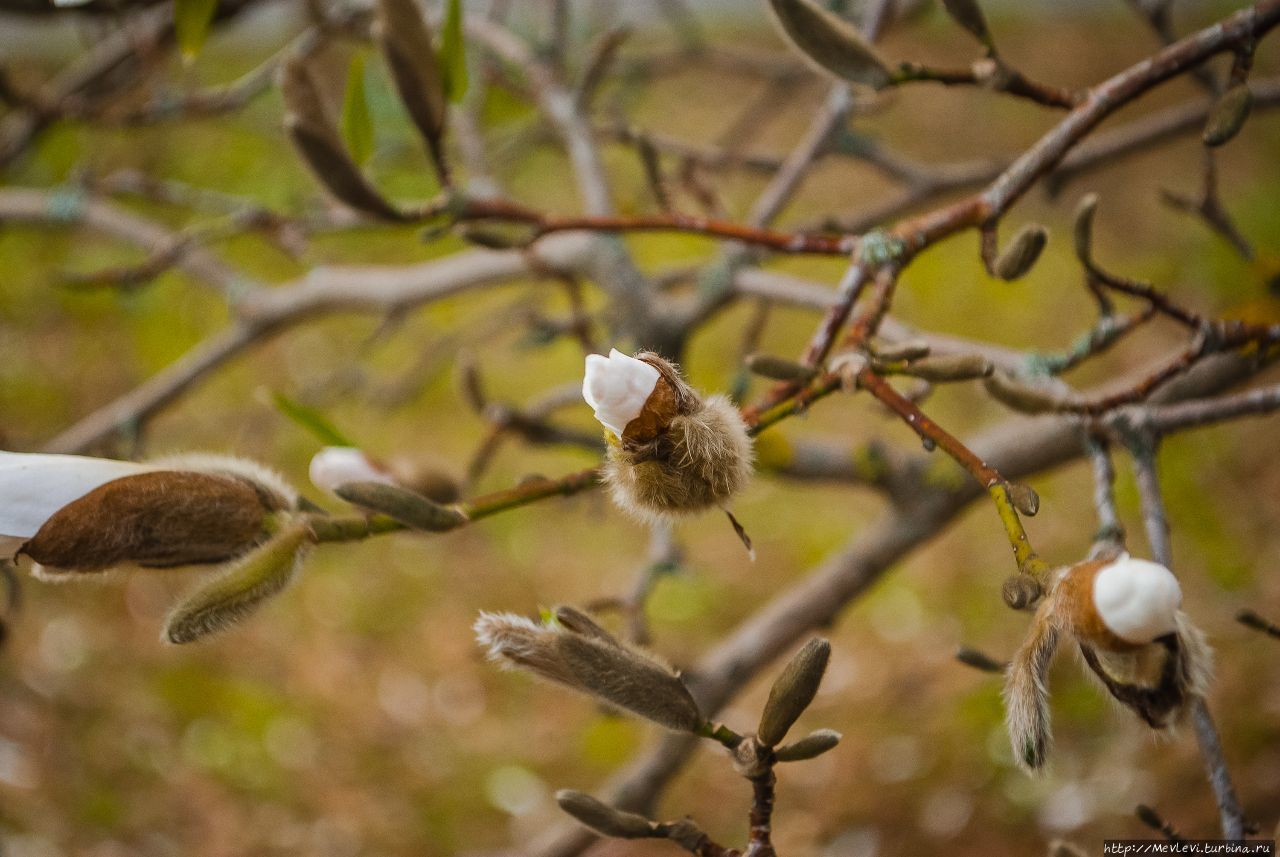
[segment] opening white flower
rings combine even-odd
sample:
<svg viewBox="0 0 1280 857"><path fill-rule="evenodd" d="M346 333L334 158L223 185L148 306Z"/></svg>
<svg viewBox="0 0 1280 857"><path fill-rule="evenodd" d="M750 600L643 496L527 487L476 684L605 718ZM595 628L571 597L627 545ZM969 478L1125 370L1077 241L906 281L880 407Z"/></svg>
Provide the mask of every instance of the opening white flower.
<svg viewBox="0 0 1280 857"><path fill-rule="evenodd" d="M1183 597L1177 579L1169 569L1155 562L1122 555L1098 571L1093 582L1093 598L1095 607L1104 624L1121 639L1134 644L1146 644L1177 629L1177 613Z"/></svg>
<svg viewBox="0 0 1280 857"><path fill-rule="evenodd" d="M323 448L313 456L309 466L309 476L312 483L319 488L333 494L340 485L358 482L376 482L393 485L398 483L392 475L373 461L360 449L353 447L341 447L331 446Z"/></svg>
<svg viewBox="0 0 1280 857"><path fill-rule="evenodd" d="M41 526L60 509L106 483L119 478L155 470L152 465L71 455L27 454L0 451L0 549L8 556L39 531Z"/></svg>
<svg viewBox="0 0 1280 857"><path fill-rule="evenodd" d="M586 357L583 397L593 409L595 418L620 437L627 425L641 413L660 376L658 370L650 364L612 349L608 357L593 354Z"/></svg>

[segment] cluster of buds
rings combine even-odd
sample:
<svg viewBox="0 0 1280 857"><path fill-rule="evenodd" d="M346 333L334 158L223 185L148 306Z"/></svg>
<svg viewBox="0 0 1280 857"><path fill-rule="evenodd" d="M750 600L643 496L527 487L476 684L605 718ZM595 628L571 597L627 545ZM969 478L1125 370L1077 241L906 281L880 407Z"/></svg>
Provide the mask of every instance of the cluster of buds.
<svg viewBox="0 0 1280 857"><path fill-rule="evenodd" d="M140 463L74 456L0 452L0 547L17 562L31 562L33 574L48 579L65 580L117 570L212 567L220 570L216 577L194 591L171 613L164 635L172 642L187 642L232 623L289 583L311 539L297 512L299 496L279 475L253 462L220 455L186 455Z"/></svg>
<svg viewBox="0 0 1280 857"><path fill-rule="evenodd" d="M727 510L728 501L745 486L752 472L752 444L739 410L723 395L703 397L682 379L676 366L647 351L631 357L613 349L609 356L588 355L582 394L605 429L609 455L604 474L616 505L644 521L666 520L712 508Z"/></svg>
<svg viewBox="0 0 1280 857"><path fill-rule="evenodd" d="M1181 591L1176 577L1163 565L1122 554L1112 559L1089 560L1053 572L1047 594L1036 610L1031 631L1008 668L1005 692L1006 722L1015 758L1029 772L1044 765L1051 741L1047 675L1061 637L1074 638L1086 664L1112 696L1153 729L1165 730L1181 721L1193 699L1204 694L1211 679L1211 652L1201 633L1180 610Z"/></svg>

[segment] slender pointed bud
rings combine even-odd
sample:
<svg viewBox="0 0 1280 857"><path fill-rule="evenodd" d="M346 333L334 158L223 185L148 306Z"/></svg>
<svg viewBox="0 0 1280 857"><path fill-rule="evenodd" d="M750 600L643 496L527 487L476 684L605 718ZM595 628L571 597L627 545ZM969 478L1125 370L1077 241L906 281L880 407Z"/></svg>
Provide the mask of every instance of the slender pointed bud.
<svg viewBox="0 0 1280 857"><path fill-rule="evenodd" d="M1075 253L1079 261L1086 267L1092 267L1092 232L1093 222L1099 198L1096 193L1089 193L1080 200L1075 209L1073 231Z"/></svg>
<svg viewBox="0 0 1280 857"><path fill-rule="evenodd" d="M309 466L309 476L312 483L318 488L334 494L341 485L358 482L379 482L385 484L397 484L390 472L359 449L354 447L329 446L323 448L314 455Z"/></svg>
<svg viewBox="0 0 1280 857"><path fill-rule="evenodd" d="M876 357L884 362L911 361L918 360L929 356L931 349L929 343L923 340L904 340L899 342L885 343L876 343L873 350Z"/></svg>
<svg viewBox="0 0 1280 857"><path fill-rule="evenodd" d="M746 358L745 362L748 370L757 375L775 380L792 381L807 381L812 379L818 371L813 367L780 357L766 354L752 354Z"/></svg>
<svg viewBox="0 0 1280 857"><path fill-rule="evenodd" d="M1047 242L1048 233L1045 227L1038 224L1027 224L1017 233L1007 247L995 260L992 266L992 273L999 278L1006 281L1016 280L1028 273L1038 259Z"/></svg>
<svg viewBox="0 0 1280 857"><path fill-rule="evenodd" d="M1206 146L1215 147L1220 146L1231 140L1243 126L1249 115L1253 101L1252 95L1246 83L1240 83L1231 87L1220 97L1211 110L1206 122L1202 137Z"/></svg>
<svg viewBox="0 0 1280 857"><path fill-rule="evenodd" d="M976 0L943 0L943 5L948 14L955 22L975 36L990 52L994 53L995 49L993 40L986 21L981 9Z"/></svg>
<svg viewBox="0 0 1280 857"><path fill-rule="evenodd" d="M1037 414L1056 411L1069 402L1065 398L1044 387L1032 386L1004 372L994 372L984 380L984 385L988 393L998 401L1015 411L1028 414Z"/></svg>
<svg viewBox="0 0 1280 857"><path fill-rule="evenodd" d="M811 703L819 687L830 656L830 645L827 640L814 637L792 659L773 685L763 711L756 735L762 743L768 746L776 746L783 739L790 728Z"/></svg>
<svg viewBox="0 0 1280 857"><path fill-rule="evenodd" d="M1003 673L1007 665L980 651L964 646L957 648L955 656L957 661L980 671L990 673Z"/></svg>
<svg viewBox="0 0 1280 857"><path fill-rule="evenodd" d="M437 145L443 136L447 114L443 80L427 22L415 0L380 0L377 4L377 21L375 37L386 58L398 94L415 125L424 138Z"/></svg>
<svg viewBox="0 0 1280 857"><path fill-rule="evenodd" d="M1043 593L1043 588L1037 579L1029 574L1021 573L1007 577L1002 586L1002 597L1004 601L1011 609L1020 610L1030 609L1041 597Z"/></svg>
<svg viewBox="0 0 1280 857"><path fill-rule="evenodd" d="M593 622L586 626L580 621L586 617L576 611L564 613L574 627L588 627L589 633L584 635L565 625L540 625L515 615L482 613L475 625L477 640L488 649L489 659L502 664L522 667L541 677L590 695L601 701L646 718L675 731L695 732L705 721L687 688L676 673L650 656L622 644Z"/></svg>
<svg viewBox="0 0 1280 857"><path fill-rule="evenodd" d="M1040 506L1040 499L1037 493L1030 486L1023 483L1008 483L1007 488L1011 502L1019 512L1029 517L1033 517L1038 513Z"/></svg>
<svg viewBox="0 0 1280 857"><path fill-rule="evenodd" d="M284 124L290 138L315 176L336 199L359 211L388 220L404 220L403 215L377 192L347 153L317 85L303 61L295 58L281 68L280 85L286 108Z"/></svg>
<svg viewBox="0 0 1280 857"><path fill-rule="evenodd" d="M459 509L437 503L421 495L395 485L382 482L365 481L349 483L337 486L335 492L340 498L360 507L385 514L407 527L428 532L445 532L466 523L468 517Z"/></svg>
<svg viewBox="0 0 1280 857"><path fill-rule="evenodd" d="M189 643L239 622L270 598L282 591L294 577L309 546L310 534L305 522L298 521L289 525L270 540L232 564L187 596L173 611L166 622L164 638L174 644Z"/></svg>
<svg viewBox="0 0 1280 857"><path fill-rule="evenodd" d="M626 839L652 838L661 836L655 823L640 815L611 807L591 796L574 790L563 789L556 792L556 800L562 810L587 827L605 836Z"/></svg>
<svg viewBox="0 0 1280 857"><path fill-rule="evenodd" d="M746 485L752 471L752 447L745 423L736 407L723 396L702 397L682 379L676 367L656 355L644 352L633 358L614 350L608 358L591 354L587 359L583 395L607 430L608 458L603 472L615 504L643 521L660 521L717 507L724 509L732 497Z"/></svg>
<svg viewBox="0 0 1280 857"><path fill-rule="evenodd" d="M890 84L893 79L888 65L855 27L811 0L769 0L775 19L785 34L804 56L821 69L842 79L880 89Z"/></svg>
<svg viewBox="0 0 1280 857"><path fill-rule="evenodd" d="M989 377L994 367L990 360L980 355L946 355L944 356L928 357L910 362L901 372L930 382L954 382Z"/></svg>
<svg viewBox="0 0 1280 857"><path fill-rule="evenodd" d="M818 730L799 740L777 748L774 755L777 762L792 762L813 759L835 748L841 739L841 734L835 730L823 729Z"/></svg>

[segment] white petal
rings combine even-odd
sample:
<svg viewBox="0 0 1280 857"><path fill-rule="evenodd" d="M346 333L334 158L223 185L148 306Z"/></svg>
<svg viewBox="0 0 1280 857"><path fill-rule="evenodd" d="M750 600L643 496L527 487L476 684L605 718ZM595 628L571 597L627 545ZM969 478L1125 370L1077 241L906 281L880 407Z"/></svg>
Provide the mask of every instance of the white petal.
<svg viewBox="0 0 1280 857"><path fill-rule="evenodd" d="M350 447L325 447L313 456L309 468L309 475L312 482L317 487L332 493L339 486L352 482L371 481L395 485L395 480L388 473L374 465L361 449Z"/></svg>
<svg viewBox="0 0 1280 857"><path fill-rule="evenodd" d="M1105 625L1120 638L1135 644L1145 644L1176 630L1176 615L1181 603L1181 591L1177 579L1170 570L1155 562L1131 558L1126 554L1099 571L1094 580L1093 595L1095 606Z"/></svg>
<svg viewBox="0 0 1280 857"><path fill-rule="evenodd" d="M596 419L620 436L630 421L640 414L649 396L653 391L660 376L658 370L649 364L612 349L609 357L587 355L583 388L584 399L593 408Z"/></svg>
<svg viewBox="0 0 1280 857"><path fill-rule="evenodd" d="M0 536L26 539L34 536L47 519L63 507L109 481L156 469L152 466L137 463L79 456L13 453L0 451Z"/></svg>

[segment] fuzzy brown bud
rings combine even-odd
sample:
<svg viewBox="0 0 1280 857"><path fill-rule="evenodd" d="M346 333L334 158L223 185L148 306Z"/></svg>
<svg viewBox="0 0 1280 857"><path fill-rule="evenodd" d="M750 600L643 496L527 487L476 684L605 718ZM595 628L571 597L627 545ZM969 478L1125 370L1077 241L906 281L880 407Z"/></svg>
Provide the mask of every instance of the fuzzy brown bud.
<svg viewBox="0 0 1280 857"><path fill-rule="evenodd" d="M1021 573L1006 578L1002 586L1002 597L1008 607L1017 610L1030 609L1042 595L1043 589L1038 580L1030 575Z"/></svg>
<svg viewBox="0 0 1280 857"><path fill-rule="evenodd" d="M840 733L829 729L821 729L797 741L778 747L774 754L776 761L781 762L792 762L812 759L825 753L837 746L842 737Z"/></svg>
<svg viewBox="0 0 1280 857"><path fill-rule="evenodd" d="M585 626L579 620L586 617L574 610L569 616L572 627L564 624L542 625L514 615L482 613L475 626L478 641L488 649L490 659L502 664L522 667L545 679L570 687L616 707L641 716L676 731L696 731L705 721L687 688L676 673L650 656L622 644L593 622ZM588 629L586 634L575 631L575 627Z"/></svg>
<svg viewBox="0 0 1280 857"><path fill-rule="evenodd" d="M1008 281L1019 279L1028 273L1038 259L1047 242L1048 233L1044 226L1036 224L1026 224L1014 237L1006 248L992 263L992 273L1000 279Z"/></svg>
<svg viewBox="0 0 1280 857"><path fill-rule="evenodd" d="M344 500L367 509L385 514L407 527L418 530L440 532L451 530L466 522L467 516L458 509L437 503L421 495L398 486L382 482L362 481L346 483L337 487L334 492Z"/></svg>
<svg viewBox="0 0 1280 857"><path fill-rule="evenodd" d="M757 733L759 740L766 745L775 746L783 739L790 728L811 703L819 687L829 659L830 645L826 639L813 638L791 660L772 686L768 699L763 710Z"/></svg>
<svg viewBox="0 0 1280 857"><path fill-rule="evenodd" d="M246 481L222 474L160 470L123 477L106 483L56 511L20 550L48 571L94 572L129 563L155 568L220 563L245 552L264 539L270 515L282 507L284 500L264 493Z"/></svg>
<svg viewBox="0 0 1280 857"><path fill-rule="evenodd" d="M1011 502L1020 513L1032 517L1038 513L1040 505L1040 499L1037 493L1030 486L1023 483L1008 483L1007 489Z"/></svg>

